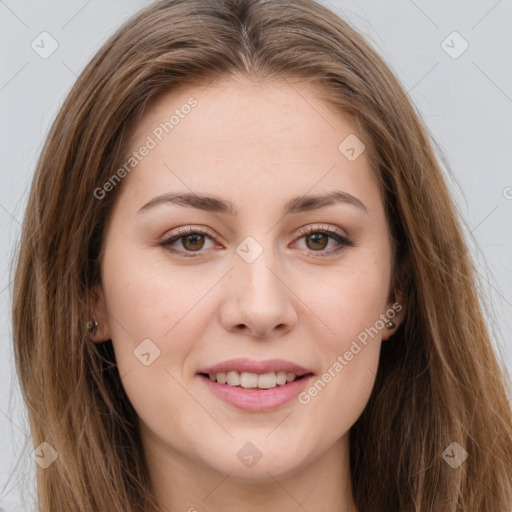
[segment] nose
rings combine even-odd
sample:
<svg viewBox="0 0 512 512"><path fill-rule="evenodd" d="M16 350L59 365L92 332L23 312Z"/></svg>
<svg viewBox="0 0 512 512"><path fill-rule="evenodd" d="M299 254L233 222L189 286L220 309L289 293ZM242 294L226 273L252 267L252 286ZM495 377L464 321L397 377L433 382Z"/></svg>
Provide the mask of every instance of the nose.
<svg viewBox="0 0 512 512"><path fill-rule="evenodd" d="M254 262L249 263L238 257L233 269L228 275L228 285L224 302L220 309L220 316L221 322L225 329L230 332L246 334L258 338L273 338L281 336L291 331L297 323L297 315L291 299L296 296L288 286L282 268L277 264L277 260L270 255L270 251L265 251Z"/></svg>

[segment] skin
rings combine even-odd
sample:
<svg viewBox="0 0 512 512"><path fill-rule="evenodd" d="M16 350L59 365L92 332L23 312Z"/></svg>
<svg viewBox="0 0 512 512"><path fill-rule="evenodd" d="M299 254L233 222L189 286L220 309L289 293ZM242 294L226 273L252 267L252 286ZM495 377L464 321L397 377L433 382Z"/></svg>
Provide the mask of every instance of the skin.
<svg viewBox="0 0 512 512"><path fill-rule="evenodd" d="M375 380L381 341L393 334L402 319L403 311L394 317L395 329L382 329L306 406L295 399L276 410L256 413L239 410L215 397L196 373L202 368L239 356L260 360L281 358L303 365L319 377L343 354L362 331L376 323L398 298L390 296L392 250L381 193L365 152L351 162L337 148L350 133L359 136L350 117L341 116L319 98L321 92L305 84L280 81L262 85L241 77L231 77L205 87L175 91L160 98L139 121L131 140L132 150L139 148L154 129L192 96L199 104L173 128L124 180L105 233L101 263L102 283L94 289L95 312L99 325L94 341L112 340L124 388L137 413L154 493L167 511L261 511L325 510L354 511L349 468L349 430L366 406ZM240 210L236 216L205 211L168 202L137 212L154 197L173 191L210 195L230 201ZM332 192L341 190L361 200L366 209L342 203L282 217L282 207L291 197ZM208 230L204 241L179 239L171 246L182 253L173 254L158 243L187 225ZM349 238L353 246L343 246L333 238L316 239L299 232L305 226L333 230ZM134 350L146 338L160 349L160 355L147 367L134 356ZM238 255L235 249L250 235L263 251L251 264ZM250 468L241 463L236 453L249 441L263 454L260 460Z"/></svg>

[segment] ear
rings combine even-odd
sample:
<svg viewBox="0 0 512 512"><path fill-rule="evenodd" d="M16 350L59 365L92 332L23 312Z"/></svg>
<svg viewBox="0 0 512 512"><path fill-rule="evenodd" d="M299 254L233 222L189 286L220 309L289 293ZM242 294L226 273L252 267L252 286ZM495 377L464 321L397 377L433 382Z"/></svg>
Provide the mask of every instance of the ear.
<svg viewBox="0 0 512 512"><path fill-rule="evenodd" d="M96 320L97 325L94 331L89 333L89 337L92 341L97 343L109 340L111 337L109 317L104 293L101 284L97 284L92 287L90 294L91 302L90 322Z"/></svg>
<svg viewBox="0 0 512 512"><path fill-rule="evenodd" d="M386 310L384 314L386 318L385 323L392 322L395 326L391 328L384 327L382 338L383 341L388 340L398 329L405 317L407 307L405 294L396 290L392 290L388 298L388 301L386 305Z"/></svg>

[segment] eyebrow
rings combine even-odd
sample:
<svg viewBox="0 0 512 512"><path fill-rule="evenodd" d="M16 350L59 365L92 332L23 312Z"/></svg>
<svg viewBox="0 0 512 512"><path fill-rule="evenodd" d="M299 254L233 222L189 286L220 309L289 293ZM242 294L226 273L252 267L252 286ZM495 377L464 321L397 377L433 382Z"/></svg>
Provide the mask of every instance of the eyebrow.
<svg viewBox="0 0 512 512"><path fill-rule="evenodd" d="M204 211L235 216L240 212L232 202L217 197L200 195L193 193L165 193L154 198L145 204L138 210L137 214L148 210L162 204L176 204L196 208ZM346 192L337 190L321 195L298 196L291 198L285 205L283 209L283 216L315 210L336 204L346 204L355 206L368 213L366 206L356 197Z"/></svg>

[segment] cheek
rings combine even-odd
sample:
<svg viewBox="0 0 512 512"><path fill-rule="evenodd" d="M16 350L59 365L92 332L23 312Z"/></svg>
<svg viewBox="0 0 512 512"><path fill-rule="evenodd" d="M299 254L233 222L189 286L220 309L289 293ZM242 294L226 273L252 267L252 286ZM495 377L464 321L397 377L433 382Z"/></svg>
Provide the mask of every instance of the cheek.
<svg viewBox="0 0 512 512"><path fill-rule="evenodd" d="M122 257L113 251L104 258L104 285L111 330L111 337L123 387L140 420L154 429L163 428L161 435L165 437L166 431L185 432L190 428L189 423L201 414L201 410L182 385L185 380L187 356L202 337L206 327L212 321L210 308L204 297L219 279L209 273L201 277L191 271L170 270L170 267L142 258L144 252L128 251Z"/></svg>
<svg viewBox="0 0 512 512"><path fill-rule="evenodd" d="M219 278L218 272L196 267L174 268L161 257L155 258L154 254L158 249L148 247L140 250L125 251L123 255L117 254L114 250L104 258L104 282L113 338L130 338L134 343L148 337L156 342L170 337L176 340L185 340L191 336L190 330L198 325L195 311L209 290L214 287ZM206 316L203 310L201 319Z"/></svg>
<svg viewBox="0 0 512 512"><path fill-rule="evenodd" d="M317 315L315 324L318 328L315 338L318 352L321 356L322 364L322 371L299 398L299 403L314 416L328 423L337 425L335 431L341 433L349 429L362 412L367 403L373 387L378 367L383 322L381 316L386 310L389 281L389 267L384 264L381 258L361 258L340 271L333 273L331 280L312 290L304 301L315 306L311 308Z"/></svg>
<svg viewBox="0 0 512 512"><path fill-rule="evenodd" d="M123 256L112 249L111 253L105 255L103 272L105 293L110 323L112 342L123 386L139 417L148 424L157 423L162 415L166 416L165 424L173 424L177 429L184 417L171 413L191 402L189 398L178 382L183 382L185 378L187 356L204 336L205 330L216 310L209 306L207 293L219 279L211 270L200 275L192 270L171 270L169 266L143 258L144 251L124 251Z"/></svg>
<svg viewBox="0 0 512 512"><path fill-rule="evenodd" d="M342 353L349 349L352 341L359 337L364 339L364 333L378 322L379 332L382 328L380 316L385 312L389 288L389 265L385 265L382 259L370 258L356 258L341 268L333 270L328 280L315 280L314 275L309 278L302 290L301 296L306 304L311 306L311 322L316 319L315 323L318 327L318 341L322 346L322 353L331 355Z"/></svg>

